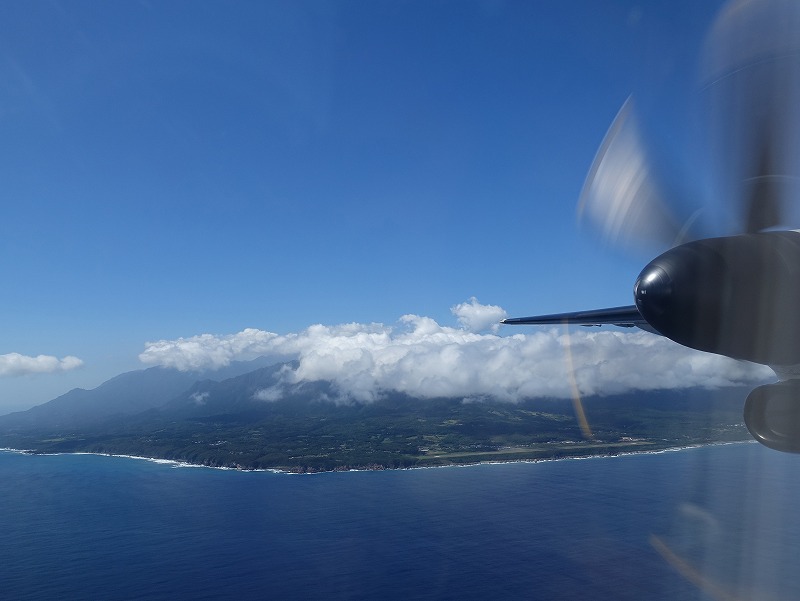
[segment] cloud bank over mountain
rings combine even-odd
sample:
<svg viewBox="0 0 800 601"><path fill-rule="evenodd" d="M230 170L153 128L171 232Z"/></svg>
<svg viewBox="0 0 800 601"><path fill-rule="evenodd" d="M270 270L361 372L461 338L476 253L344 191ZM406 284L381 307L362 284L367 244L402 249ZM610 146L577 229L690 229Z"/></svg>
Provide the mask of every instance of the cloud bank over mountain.
<svg viewBox="0 0 800 601"><path fill-rule="evenodd" d="M54 356L40 355L34 357L20 354L16 352L0 355L0 377L9 377L41 373L48 373L69 371L77 368L83 365L83 361L77 357L71 356L67 356L61 359Z"/></svg>
<svg viewBox="0 0 800 601"><path fill-rule="evenodd" d="M383 391L396 390L419 398L448 397L478 398L489 397L511 401L535 397L570 397L573 383L582 394L612 394L626 391L721 386L762 382L773 376L770 369L688 349L667 339L644 332L584 329L567 333L563 328L522 330L507 328L497 334L497 321L507 314L501 307L480 304L474 298L451 309L460 327L443 326L427 316L404 315L396 325L351 323L333 326L313 325L300 332L282 335L252 328L230 335L204 335L147 343L139 358L146 365L160 365L185 370L225 367L229 362L264 355L280 360L297 360L296 368L283 370L284 385L323 380L333 381L342 399L367 402L378 398ZM279 390L266 390L259 397L266 401L279 398Z"/></svg>

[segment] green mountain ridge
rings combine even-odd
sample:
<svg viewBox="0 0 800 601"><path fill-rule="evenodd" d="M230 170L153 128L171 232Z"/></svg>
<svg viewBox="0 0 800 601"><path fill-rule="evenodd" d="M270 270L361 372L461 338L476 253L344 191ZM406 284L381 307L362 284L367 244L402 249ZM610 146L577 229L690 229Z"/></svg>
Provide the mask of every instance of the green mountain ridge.
<svg viewBox="0 0 800 601"><path fill-rule="evenodd" d="M186 371L162 367L155 367L123 373L110 379L91 390L76 388L52 400L27 410L0 416L0 428L36 429L46 427L59 427L70 428L81 427L100 422L116 416L134 415L150 409L160 407L195 383L200 378L228 379L253 370L269 363L264 357L245 362L234 362L220 370L212 371L208 370Z"/></svg>
<svg viewBox="0 0 800 601"><path fill-rule="evenodd" d="M572 399L528 399L515 403L487 400L469 402L459 398L420 399L388 390L374 403L358 403L341 398L332 382L287 383L283 375L286 364L262 365L258 362L229 369L235 376L223 379L213 372L184 372L156 367L120 375L91 391L73 391L28 411L0 417L0 446L42 452L91 452L171 459L197 464L253 469L271 468L292 471L414 467L495 461L530 460L656 450L671 447L750 439L740 414L746 389L654 391L582 399L589 430L580 425Z"/></svg>

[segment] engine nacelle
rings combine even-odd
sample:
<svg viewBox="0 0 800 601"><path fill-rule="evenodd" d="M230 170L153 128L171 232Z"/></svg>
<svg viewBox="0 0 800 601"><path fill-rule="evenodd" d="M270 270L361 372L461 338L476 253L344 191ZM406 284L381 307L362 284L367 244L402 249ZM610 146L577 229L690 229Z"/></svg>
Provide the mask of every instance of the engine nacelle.
<svg viewBox="0 0 800 601"><path fill-rule="evenodd" d="M792 380L761 386L755 389L749 394L745 404L744 413L745 424L750 432L757 441L773 449L786 452L800 453L800 381Z"/></svg>
<svg viewBox="0 0 800 601"><path fill-rule="evenodd" d="M680 344L700 350L774 366L800 364L800 232L780 231L699 240L676 247L657 257L642 271L634 287L635 302L640 313L655 330Z"/></svg>

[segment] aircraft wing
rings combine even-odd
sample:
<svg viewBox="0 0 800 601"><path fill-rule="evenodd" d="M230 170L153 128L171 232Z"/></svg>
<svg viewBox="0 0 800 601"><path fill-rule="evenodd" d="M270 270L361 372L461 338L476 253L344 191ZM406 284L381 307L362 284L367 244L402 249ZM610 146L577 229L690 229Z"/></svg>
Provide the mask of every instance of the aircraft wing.
<svg viewBox="0 0 800 601"><path fill-rule="evenodd" d="M637 327L652 332L652 328L642 316L635 305L585 311L506 319L500 323L511 325L558 325L563 324L589 326L613 325L621 327Z"/></svg>

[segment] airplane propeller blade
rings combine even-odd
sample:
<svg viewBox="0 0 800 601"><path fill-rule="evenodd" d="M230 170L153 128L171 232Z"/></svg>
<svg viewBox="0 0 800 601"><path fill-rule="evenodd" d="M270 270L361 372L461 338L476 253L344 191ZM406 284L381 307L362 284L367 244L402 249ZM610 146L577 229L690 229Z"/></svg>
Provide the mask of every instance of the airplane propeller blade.
<svg viewBox="0 0 800 601"><path fill-rule="evenodd" d="M736 214L735 233L753 233L777 226L799 225L798 212L791 201L797 190L796 183L800 174L797 110L800 92L800 3L793 0L739 0L726 6L717 19L707 39L702 71L711 122L712 151L717 161L723 199L729 199Z"/></svg>
<svg viewBox="0 0 800 601"><path fill-rule="evenodd" d="M720 201L734 220L730 227L710 226L698 218L703 211L689 203L694 200L665 183L693 181L691 177L678 178L666 172L665 165L655 162L636 118L633 100L629 97L613 121L590 168L578 204L578 220L598 232L603 242L630 250L661 251L693 240L727 233L754 233L778 226L800 227L800 203L792 201L800 192L800 121L797 116L800 98L800 3L795 0L738 0L728 4L717 19L707 39L701 70L710 123L711 147L718 174Z"/></svg>
<svg viewBox="0 0 800 601"><path fill-rule="evenodd" d="M615 118L604 139L590 168L582 190L577 210L579 222L587 224L598 232L604 243L629 249L648 251L663 251L677 244L699 237L697 214L687 210L670 196L664 179L651 158L636 118L633 99L628 98Z"/></svg>

